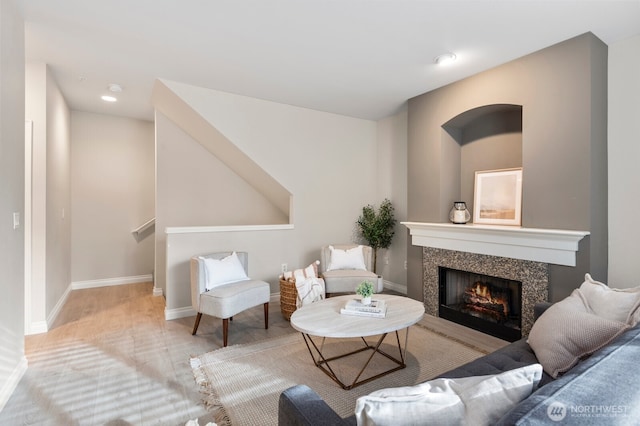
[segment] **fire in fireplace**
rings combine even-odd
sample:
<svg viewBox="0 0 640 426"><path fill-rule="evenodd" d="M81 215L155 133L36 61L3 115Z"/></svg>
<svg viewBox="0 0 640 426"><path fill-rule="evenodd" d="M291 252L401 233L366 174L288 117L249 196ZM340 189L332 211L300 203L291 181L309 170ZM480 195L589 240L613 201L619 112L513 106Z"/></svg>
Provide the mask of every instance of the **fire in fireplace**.
<svg viewBox="0 0 640 426"><path fill-rule="evenodd" d="M440 299L439 316L497 337L510 341L521 339L521 282L440 267L439 271L440 287L439 295Z"/></svg>

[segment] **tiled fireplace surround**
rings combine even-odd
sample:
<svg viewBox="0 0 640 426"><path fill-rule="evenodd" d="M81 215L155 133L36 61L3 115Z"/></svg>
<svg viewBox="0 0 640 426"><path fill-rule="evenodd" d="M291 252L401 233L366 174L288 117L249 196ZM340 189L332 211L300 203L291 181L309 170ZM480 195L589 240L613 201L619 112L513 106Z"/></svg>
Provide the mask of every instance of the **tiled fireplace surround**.
<svg viewBox="0 0 640 426"><path fill-rule="evenodd" d="M527 336L534 322L533 314L536 303L548 300L549 288L549 265L575 266L580 241L590 233L583 231L560 230L480 225L456 225L440 223L402 222L410 231L413 245L421 246L423 251L423 297L426 313L435 316L439 316L439 267L452 269L522 282L521 331L523 336Z"/></svg>
<svg viewBox="0 0 640 426"><path fill-rule="evenodd" d="M423 285L425 310L427 314L438 316L439 306L439 267L443 267L522 282L522 309L521 328L523 337L528 334L533 324L533 307L536 303L548 300L548 264L544 263L508 258L428 247L423 247Z"/></svg>

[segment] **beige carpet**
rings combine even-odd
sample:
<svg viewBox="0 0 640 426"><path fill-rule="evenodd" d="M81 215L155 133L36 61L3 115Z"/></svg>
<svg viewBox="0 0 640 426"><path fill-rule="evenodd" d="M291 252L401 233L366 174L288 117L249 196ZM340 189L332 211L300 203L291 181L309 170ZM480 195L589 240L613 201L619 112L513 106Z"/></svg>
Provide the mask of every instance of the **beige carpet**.
<svg viewBox="0 0 640 426"><path fill-rule="evenodd" d="M341 417L352 415L358 397L381 388L411 385L430 379L444 372L484 355L482 352L434 332L421 325L415 325L410 328L406 360L406 368L347 391L343 390L314 365L302 336L297 333L251 344L232 346L207 353L191 360L195 379L205 396L205 406L214 411L218 426L277 425L278 396L284 389L297 384L306 384L316 391ZM331 366L344 383L350 383L360 369L371 352L367 351L360 354L334 361ZM362 344L359 339L326 339L324 356L341 353ZM377 353L362 377L367 377L395 365L386 358ZM399 351L394 347L395 335L389 334L381 348L395 357ZM405 332L400 332L402 343Z"/></svg>

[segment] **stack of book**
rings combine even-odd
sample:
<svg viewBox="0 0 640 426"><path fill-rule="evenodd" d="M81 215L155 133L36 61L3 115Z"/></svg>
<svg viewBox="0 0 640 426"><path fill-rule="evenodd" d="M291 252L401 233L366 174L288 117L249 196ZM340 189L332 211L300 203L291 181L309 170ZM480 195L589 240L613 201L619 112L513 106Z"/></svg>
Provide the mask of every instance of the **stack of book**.
<svg viewBox="0 0 640 426"><path fill-rule="evenodd" d="M381 318L385 318L387 309L384 300L374 300L368 305L363 305L359 299L350 299L340 311L341 314L348 315Z"/></svg>

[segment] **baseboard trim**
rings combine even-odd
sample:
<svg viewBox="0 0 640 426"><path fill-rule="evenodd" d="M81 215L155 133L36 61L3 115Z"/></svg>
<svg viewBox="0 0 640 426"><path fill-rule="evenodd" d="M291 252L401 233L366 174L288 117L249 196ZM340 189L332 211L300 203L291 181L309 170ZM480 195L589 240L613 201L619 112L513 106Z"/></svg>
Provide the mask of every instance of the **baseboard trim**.
<svg viewBox="0 0 640 426"><path fill-rule="evenodd" d="M44 333L48 332L49 327L48 326L47 321L35 321L37 322L32 322L28 331L25 335L32 335Z"/></svg>
<svg viewBox="0 0 640 426"><path fill-rule="evenodd" d="M158 287L155 287L154 285L153 292L153 296L163 296L163 289Z"/></svg>
<svg viewBox="0 0 640 426"><path fill-rule="evenodd" d="M165 308L165 320L172 320L186 317L195 316L197 313L197 311L191 307L183 307L181 308L177 308L169 309ZM270 301L279 300L279 293L272 293L270 296Z"/></svg>
<svg viewBox="0 0 640 426"><path fill-rule="evenodd" d="M31 322L28 332L25 333L25 335L32 335L44 333L48 332L60 313L70 294L72 290L72 285L70 284L67 288L54 307L50 313L45 321L39 321Z"/></svg>
<svg viewBox="0 0 640 426"><path fill-rule="evenodd" d="M198 313L191 307L185 307L179 308L169 309L165 308L165 320L172 320L187 317L194 316Z"/></svg>
<svg viewBox="0 0 640 426"><path fill-rule="evenodd" d="M68 298L72 290L72 283L66 289L64 293L61 298L60 298L47 318L47 330L49 330L54 322L56 320Z"/></svg>
<svg viewBox="0 0 640 426"><path fill-rule="evenodd" d="M383 284L385 289L389 289L406 295L407 293L407 286L405 285L398 284L390 281L384 280L384 284Z"/></svg>
<svg viewBox="0 0 640 426"><path fill-rule="evenodd" d="M94 288L99 287L111 286L128 284L143 283L152 282L153 278L153 274L145 274L145 275L122 277L118 277L114 278L93 280L80 281L72 282L71 286L73 290Z"/></svg>
<svg viewBox="0 0 640 426"><path fill-rule="evenodd" d="M69 285L45 321L36 321L31 323L28 332L25 332L25 335L31 335L44 333L48 332L60 313L72 290L86 289L93 288L128 284L145 283L152 281L152 274L147 275L133 276L127 277L73 282ZM162 296L162 289L157 289L154 286L154 295ZM159 290L159 294L155 291Z"/></svg>
<svg viewBox="0 0 640 426"><path fill-rule="evenodd" d="M11 373L6 381L0 390L0 411L2 411L8 401L15 390L18 384L26 372L28 367L28 362L26 356L23 355L21 360Z"/></svg>

